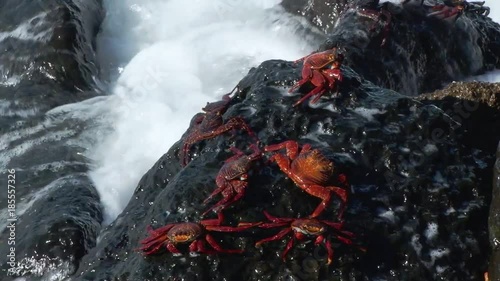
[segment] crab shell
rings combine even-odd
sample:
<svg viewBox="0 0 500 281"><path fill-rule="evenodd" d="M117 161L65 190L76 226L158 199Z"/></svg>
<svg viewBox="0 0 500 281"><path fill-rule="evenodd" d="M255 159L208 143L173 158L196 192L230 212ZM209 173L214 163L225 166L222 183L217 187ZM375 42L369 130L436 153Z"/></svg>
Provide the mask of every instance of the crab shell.
<svg viewBox="0 0 500 281"><path fill-rule="evenodd" d="M167 236L169 241L174 244L183 243L188 243L194 241L204 233L204 229L199 225L200 224L187 222L185 223L181 223L174 226L168 231Z"/></svg>
<svg viewBox="0 0 500 281"><path fill-rule="evenodd" d="M291 168L296 174L300 174L301 178L309 182L313 182L319 184L327 182L332 175L334 171L334 167L333 162L327 159L319 150L315 149L310 151L302 153L291 163Z"/></svg>
<svg viewBox="0 0 500 281"><path fill-rule="evenodd" d="M291 227L296 233L300 233L311 236L318 236L326 232L327 229L325 225L319 221L315 219L297 219L291 223Z"/></svg>

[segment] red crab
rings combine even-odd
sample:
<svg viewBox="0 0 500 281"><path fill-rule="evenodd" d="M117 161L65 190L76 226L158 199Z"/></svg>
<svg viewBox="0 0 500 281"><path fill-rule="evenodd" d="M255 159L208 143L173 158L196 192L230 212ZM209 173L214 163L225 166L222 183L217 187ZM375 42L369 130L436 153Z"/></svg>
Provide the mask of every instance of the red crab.
<svg viewBox="0 0 500 281"><path fill-rule="evenodd" d="M463 13L467 11L477 13L486 16L491 12L489 7L484 6L485 2L483 1L476 1L468 2L464 0L445 0L443 4L435 5L431 7L434 12L427 15L432 16L445 20L451 18L457 20Z"/></svg>
<svg viewBox="0 0 500 281"><path fill-rule="evenodd" d="M295 85L290 88L289 93L290 93L304 84L310 82L316 87L308 93L292 106L297 106L305 100L310 97L317 95L311 103L316 103L326 90L332 89L335 85L335 81L342 81L342 75L340 70L340 66L344 58L343 54L339 53L336 48L334 48L323 52L315 53L302 58L294 62L303 61L302 75L302 79L298 81Z"/></svg>
<svg viewBox="0 0 500 281"><path fill-rule="evenodd" d="M257 248L264 243L281 239L293 231L293 236L288 242L282 255L283 260L285 260L287 254L294 244L295 240L299 241L304 239L307 237L315 237L315 245L324 244L328 254L327 264L329 265L333 259L333 251L331 241L325 237L327 234L331 234L341 242L348 245L352 244L353 233L341 230L342 228L342 223L339 223L323 220L308 218L297 219L293 218L281 218L275 217L264 211L264 214L271 223L263 223L258 226L264 228L286 227L274 236L263 239L256 243Z"/></svg>
<svg viewBox="0 0 500 281"><path fill-rule="evenodd" d="M253 132L243 119L239 117L230 118L225 124L222 116L226 111L229 103L231 100L230 95L234 90L231 93L224 95L222 101L220 101L209 103L202 109L205 113L195 115L191 122L189 132L185 140L179 157L180 157L183 166L187 165L189 161L189 151L192 145L202 140L209 139L222 134L228 131L236 129L245 129L249 135L256 139L255 135Z"/></svg>
<svg viewBox="0 0 500 281"><path fill-rule="evenodd" d="M389 35L390 29L390 24L392 19L392 15L389 11L387 7L387 2L380 5L379 0L357 0L357 10L358 14L362 16L373 20L374 22L370 28L370 32L374 32L382 22L383 27L382 34L382 41L380 46L384 46Z"/></svg>
<svg viewBox="0 0 500 281"><path fill-rule="evenodd" d="M169 224L154 230L149 225L147 231L151 235L140 242L143 246L139 248L146 255L150 255L159 251L164 245L169 252L176 254L182 253L176 247L177 244L183 244L190 243L189 248L189 252L197 252L206 254L225 253L242 253L244 250L233 250L223 249L209 233L210 231L225 232L236 232L245 230L260 223L248 223L243 226L234 227L228 226L221 226L223 219L222 213L219 213L218 219L203 220L198 223L186 222ZM207 249L205 245L206 241L213 249Z"/></svg>
<svg viewBox="0 0 500 281"><path fill-rule="evenodd" d="M230 148L235 155L227 159L217 175L216 180L217 188L212 193L204 202L205 204L220 192L224 198L202 214L204 215L213 210L219 212L238 200L244 196L245 190L248 185L247 179L248 177L248 172L254 162L262 157L262 153L256 144L252 144L251 147L254 152L253 154L248 155L234 147Z"/></svg>
<svg viewBox="0 0 500 281"><path fill-rule="evenodd" d="M490 11L489 7L484 6L485 1L473 1L469 2L464 0L443 0L444 4L440 4L432 6L428 6L433 12L429 13L428 16L431 16L446 20L450 18L456 20L465 12L471 12L486 16L488 16ZM403 0L402 4L406 4L413 0ZM424 5L424 1L420 0L420 5Z"/></svg>
<svg viewBox="0 0 500 281"><path fill-rule="evenodd" d="M286 148L286 154L275 153L270 159L270 161L275 161L283 172L290 178L302 189L309 194L322 199L322 201L310 216L312 218L318 217L326 207L330 200L333 192L340 197L343 205L339 214L339 218L341 218L347 201L347 191L339 187L333 186L325 186L328 182L334 172L334 164L329 160L317 149L311 149L311 145L307 144L303 145L299 154L299 144L295 141L290 140L279 144L270 145L263 148L267 152L280 150ZM346 181L345 178L342 174L339 178L345 185Z"/></svg>

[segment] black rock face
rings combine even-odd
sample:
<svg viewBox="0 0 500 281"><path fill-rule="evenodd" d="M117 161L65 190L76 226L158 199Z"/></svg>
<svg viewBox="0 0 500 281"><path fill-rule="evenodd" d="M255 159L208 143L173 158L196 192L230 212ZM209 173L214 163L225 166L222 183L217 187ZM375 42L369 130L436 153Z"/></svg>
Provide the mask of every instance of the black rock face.
<svg viewBox="0 0 500 281"><path fill-rule="evenodd" d="M490 272L490 280L500 280L500 267L497 265L500 264L500 142L499 144L497 154L497 159L494 167L493 184L493 196L491 204L489 221L490 229L490 241L492 248L492 257L490 261L489 274Z"/></svg>
<svg viewBox="0 0 500 281"><path fill-rule="evenodd" d="M264 145L293 140L318 148L335 163L337 173L345 173L350 183L350 195L345 216L345 229L356 233L355 243L367 249L344 245L331 237L336 254L333 263L327 267L325 248L309 243L294 247L285 262L279 257L289 237L255 248L254 243L260 239L276 234L279 229L258 229L232 234L215 233L214 237L227 249L246 249L242 255L223 255L175 256L165 250L146 258L137 250L141 240L148 236L147 225L157 228L169 223L201 220L200 214L208 208L201 203L215 189L215 178L224 160L231 156L230 145L250 152L251 139L244 132L231 138L229 134L198 143L192 150L193 159L186 168L181 168L178 154L182 140L171 148L143 177L126 209L102 234L102 241L84 258L74 280L480 280L487 269L490 250L488 235L488 215L492 186L492 168L495 158L492 143L500 138L498 129L474 139L473 124L491 124L499 128L497 109L483 110L487 105L454 97L441 101L419 101L398 93L393 90L414 94L424 89L437 89L446 82L499 65L495 41L500 34L500 27L489 20L478 16L464 17L454 27L405 11L394 17L386 46L380 47L381 37L368 32L371 22L352 11L342 18L322 49L335 46L346 49L347 57L343 68L344 80L340 87L340 98L326 96L315 106L291 107L300 97L286 93L288 89L300 76L302 66L279 60L265 61L239 82L239 89L223 119L240 116L245 119ZM306 217L315 209L320 200L305 193L283 174L278 167L263 160L250 172L248 189L243 199L225 211L227 225L236 225L240 222L265 221L263 209L278 217ZM320 218L335 221L340 207L340 200L335 197ZM453 117L464 110L468 117L459 121ZM305 86L300 91L301 95L311 89ZM416 36L423 29L426 35ZM464 42L457 49L456 42Z"/></svg>
<svg viewBox="0 0 500 281"><path fill-rule="evenodd" d="M1 243L0 250L4 253L8 253L11 246L15 247L15 265L10 265L10 258L5 256L0 257L0 264L2 264L2 271L17 276L29 276L34 280L41 277L48 278L52 276L68 276L75 272L82 257L87 253L89 249L95 246L97 234L99 232L102 215L98 195L95 191L92 184L85 174L67 176L52 183L43 191L37 195L41 198L34 202L27 212L18 218L13 229L8 227L1 237L3 241L7 241L11 231L15 231L15 245Z"/></svg>
<svg viewBox="0 0 500 281"><path fill-rule="evenodd" d="M89 161L83 154L90 143L84 132L95 124L77 110L62 109L50 112L55 107L85 100L97 96L95 79L98 74L98 67L95 57L95 38L104 15L100 0L53 1L1 1L0 6L0 31L5 37L0 42L0 96L2 111L0 118L0 134L1 140L0 165L6 179L8 170L15 170L16 228L5 228L4 214L9 215L6 207L9 203L7 192L0 193L0 201L2 221L0 225L0 272L2 280L11 280L18 276L23 276L32 280L61 280L75 272L81 259L95 244L102 220L100 200L94 185L87 176ZM16 262L11 265L8 255L13 245L8 243L14 232L16 240L15 250ZM10 268L14 269L12 277L6 277Z"/></svg>
<svg viewBox="0 0 500 281"><path fill-rule="evenodd" d="M0 72L3 85L15 84L15 86L0 87L0 98L12 101L15 94L15 102L8 108L14 111L26 108L35 113L43 113L50 109L60 105L80 101L98 95L90 92L96 85L96 77L98 73L98 67L95 57L95 39L104 15L100 0L83 1L79 0L71 1L6 1L0 5L0 31L5 32L8 36L0 42L0 62L3 66ZM17 83L8 83L9 80L18 81Z"/></svg>
<svg viewBox="0 0 500 281"><path fill-rule="evenodd" d="M342 11L344 11L348 6L349 1L345 0L282 0L281 5L289 12L298 15L306 19L325 34L331 33L334 29L335 23Z"/></svg>

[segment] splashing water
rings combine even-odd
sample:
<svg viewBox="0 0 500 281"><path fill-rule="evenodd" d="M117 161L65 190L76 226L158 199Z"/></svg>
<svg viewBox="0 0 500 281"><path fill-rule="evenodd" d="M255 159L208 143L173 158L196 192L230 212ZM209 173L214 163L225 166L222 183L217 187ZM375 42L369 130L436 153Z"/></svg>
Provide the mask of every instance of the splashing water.
<svg viewBox="0 0 500 281"><path fill-rule="evenodd" d="M123 210L140 178L180 137L187 128L191 117L209 101L216 100L235 86L251 68L268 59L294 60L312 51L314 43L296 33L303 26L298 20L282 11L277 0L248 1L240 0L197 0L193 1L175 0L166 1L156 0L138 2L131 0L105 1L107 15L99 42L100 61L107 67L111 77L115 74L119 76L110 96L105 105L112 114L109 121L112 130L90 154L96 167L90 174L99 191L106 215L106 223L110 222Z"/></svg>

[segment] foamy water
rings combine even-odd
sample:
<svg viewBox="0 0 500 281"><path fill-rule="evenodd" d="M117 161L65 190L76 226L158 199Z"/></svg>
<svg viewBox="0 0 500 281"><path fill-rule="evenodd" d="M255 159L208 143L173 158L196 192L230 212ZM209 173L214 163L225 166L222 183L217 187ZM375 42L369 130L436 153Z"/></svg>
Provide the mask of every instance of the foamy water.
<svg viewBox="0 0 500 281"><path fill-rule="evenodd" d="M118 69L121 73L105 106L112 112L110 123L113 130L90 155L97 167L90 174L99 191L106 215L106 222L113 220L127 204L140 178L180 137L187 128L190 120L207 102L216 100L229 91L243 78L251 67L259 65L262 61L276 58L292 60L312 51L314 46L295 33L300 24L280 9L279 1L201 0L187 2L183 0L153 0L141 2L117 0L104 2L108 13L99 43L102 60Z"/></svg>
<svg viewBox="0 0 500 281"><path fill-rule="evenodd" d="M104 2L108 12L99 41L99 57L103 65L107 65L119 76L108 98L102 105L110 114L108 122L110 129L97 147L92 150L89 156L93 159L96 167L90 174L98 189L105 211L107 223L111 222L126 206L140 178L180 137L187 128L191 118L207 101L214 101L233 88L249 69L265 60L277 58L291 60L299 58L316 48L296 33L300 24L280 9L278 0L196 0L187 2L183 0L152 0L140 2L132 0L113 0ZM491 17L500 23L500 3L490 0L486 0L492 11ZM500 75L489 73L487 77L475 78L500 82Z"/></svg>

